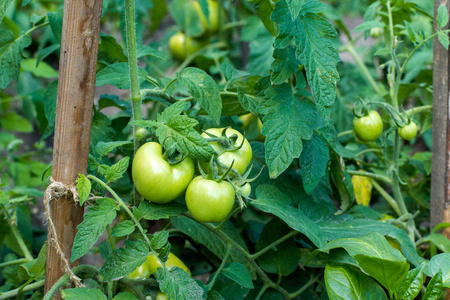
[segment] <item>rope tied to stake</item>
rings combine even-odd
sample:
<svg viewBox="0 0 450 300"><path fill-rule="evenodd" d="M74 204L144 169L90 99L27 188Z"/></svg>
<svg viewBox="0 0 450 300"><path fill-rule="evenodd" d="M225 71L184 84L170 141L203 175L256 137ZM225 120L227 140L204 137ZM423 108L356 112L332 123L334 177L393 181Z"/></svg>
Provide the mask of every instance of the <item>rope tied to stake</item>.
<svg viewBox="0 0 450 300"><path fill-rule="evenodd" d="M69 262L65 256L63 251L59 240L56 233L56 229L50 214L50 201L57 201L63 197L68 198L73 198L75 203L79 203L79 198L77 188L73 185L66 185L60 182L55 181L51 176L50 178L50 184L45 191L44 198L44 203L46 214L46 218L49 226L49 231L52 243L60 257L66 272L69 273L70 280L78 287L83 287L85 286L81 283L81 279L71 270Z"/></svg>

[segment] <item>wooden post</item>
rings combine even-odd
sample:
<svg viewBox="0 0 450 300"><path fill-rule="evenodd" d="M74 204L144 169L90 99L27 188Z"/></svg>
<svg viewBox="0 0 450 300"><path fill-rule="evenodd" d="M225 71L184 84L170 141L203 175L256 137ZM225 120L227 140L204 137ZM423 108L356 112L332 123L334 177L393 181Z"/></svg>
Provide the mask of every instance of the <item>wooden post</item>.
<svg viewBox="0 0 450 300"><path fill-rule="evenodd" d="M431 228L442 222L450 222L450 151L450 131L448 130L450 123L449 113L450 87L449 75L450 71L450 62L449 51L442 46L436 37L433 43L434 62L433 67L433 126L432 147L433 157L432 155L431 194ZM434 26L436 29L436 19L438 7L444 4L450 12L450 4L448 0L436 0L434 4L434 9L435 15ZM450 237L450 231L448 228L444 233L448 237Z"/></svg>
<svg viewBox="0 0 450 300"><path fill-rule="evenodd" d="M55 134L54 138L53 167L52 176L54 181L69 185L73 184L80 173L86 174L88 158L93 109L94 92L102 6L102 0L66 0L64 4L64 11L61 46ZM71 251L76 233L76 228L82 220L84 209L70 199L63 198L50 204L51 217L56 227L57 235L66 258L70 261ZM47 255L45 291L46 293L53 285L65 272L62 262L49 236L49 243ZM61 299L59 293L52 299ZM72 267L79 263L75 262Z"/></svg>

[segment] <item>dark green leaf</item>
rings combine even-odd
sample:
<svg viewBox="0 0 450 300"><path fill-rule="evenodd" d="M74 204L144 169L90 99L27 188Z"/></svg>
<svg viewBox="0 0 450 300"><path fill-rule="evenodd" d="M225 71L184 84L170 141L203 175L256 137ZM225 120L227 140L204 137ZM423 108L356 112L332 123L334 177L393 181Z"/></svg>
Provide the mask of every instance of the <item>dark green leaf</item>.
<svg viewBox="0 0 450 300"><path fill-rule="evenodd" d="M137 48L137 58L139 58L145 56L151 56L157 58L161 60L165 60L167 59L165 55L159 51L152 47L148 45L138 45Z"/></svg>
<svg viewBox="0 0 450 300"><path fill-rule="evenodd" d="M225 267L222 271L222 275L227 277L240 285L245 288L252 289L254 288L251 276L248 272L246 268L240 263L236 262L234 262Z"/></svg>
<svg viewBox="0 0 450 300"><path fill-rule="evenodd" d="M300 157L299 163L301 168L300 171L302 178L303 186L306 193L310 194L311 192L317 185L326 173L326 169L330 157L329 152L329 148L327 143L325 139L321 136L314 134L311 140L304 141L304 148Z"/></svg>
<svg viewBox="0 0 450 300"><path fill-rule="evenodd" d="M287 5L290 12L292 21L293 21L298 18L299 15L305 0L286 0Z"/></svg>
<svg viewBox="0 0 450 300"><path fill-rule="evenodd" d="M275 59L272 65L271 81L275 84L279 85L283 83L287 80L298 70L301 63L298 61L295 55L295 49L292 47L288 47L283 49L275 49L273 55L274 59Z"/></svg>
<svg viewBox="0 0 450 300"><path fill-rule="evenodd" d="M300 232L306 236L318 247L323 246L326 242L326 240L313 221L306 216L302 211L290 205L290 200L287 196L279 191L277 187L270 185L259 185L256 191L256 198L257 200L252 203L255 207L267 213L273 214L281 219L285 222L292 228Z"/></svg>
<svg viewBox="0 0 450 300"><path fill-rule="evenodd" d="M106 143L101 141L96 145L94 151L95 149L96 154L100 157L104 156L113 151L115 148L123 146L132 143L128 141L122 141L106 142Z"/></svg>
<svg viewBox="0 0 450 300"><path fill-rule="evenodd" d="M169 232L167 231L161 231L159 232L158 232L152 237L151 242L151 248L155 250L159 250L160 249L168 243Z"/></svg>
<svg viewBox="0 0 450 300"><path fill-rule="evenodd" d="M58 44L61 44L62 22L63 24L63 8L61 7L55 12L51 11L47 13L48 18L52 32Z"/></svg>
<svg viewBox="0 0 450 300"><path fill-rule="evenodd" d="M105 263L98 272L103 282L104 281L108 281L117 280L129 274L144 263L146 261L146 257L149 253L149 248L147 244L142 240L132 241L127 240L125 243L125 247L117 249L113 251L113 255L107 259Z"/></svg>
<svg viewBox="0 0 450 300"><path fill-rule="evenodd" d="M409 300L414 300L416 296L420 293L423 283L423 271L426 263L422 263L420 266L409 271L405 279L399 287L397 291L397 295L400 299Z"/></svg>
<svg viewBox="0 0 450 300"><path fill-rule="evenodd" d="M190 275L185 272L181 269L177 267L170 270L159 268L157 272L157 279L160 285L159 286L161 290L166 293L169 299L178 300L192 299L193 300L202 300L204 291L195 281Z"/></svg>
<svg viewBox="0 0 450 300"><path fill-rule="evenodd" d="M22 35L16 39L14 34L10 30L0 29L0 89L5 89L13 79L18 80L20 72L20 67L22 59L23 51L26 48L31 44L31 37L28 35ZM0 9L4 9L1 6ZM3 17L3 14L0 15Z"/></svg>
<svg viewBox="0 0 450 300"><path fill-rule="evenodd" d="M442 276L441 272L437 272L432 278L428 284L427 288L423 297L422 300L435 300L440 299L443 289Z"/></svg>
<svg viewBox="0 0 450 300"><path fill-rule="evenodd" d="M102 198L97 200L97 205L88 208L88 213L85 214L83 222L77 226L78 231L75 238L72 250L71 261L72 262L86 254L94 244L105 229L105 227L111 223L116 216L116 202L109 198Z"/></svg>
<svg viewBox="0 0 450 300"><path fill-rule="evenodd" d="M193 97L206 112L212 117L214 121L218 124L220 123L220 118L222 109L222 105L220 96L218 88L215 82L207 73L202 70L195 68L185 68L181 73L176 75L181 84L185 86L189 91Z"/></svg>
<svg viewBox="0 0 450 300"><path fill-rule="evenodd" d="M97 74L96 81L96 87L102 86L108 84L113 85L120 89L129 89L130 85L129 68L128 63L122 62L120 63L116 63L108 66L103 69ZM145 79L148 74L142 67L138 67L138 76L139 84L145 81Z"/></svg>
<svg viewBox="0 0 450 300"><path fill-rule="evenodd" d="M123 174L127 171L129 163L130 157L126 156L127 157L124 157L116 163L108 168L105 175L105 179L106 179L108 183L111 182L115 181L123 177Z"/></svg>
<svg viewBox="0 0 450 300"><path fill-rule="evenodd" d="M129 235L134 232L135 228L135 225L133 221L129 220L126 220L116 225L113 229L111 234L114 236L119 237L125 236Z"/></svg>
<svg viewBox="0 0 450 300"><path fill-rule="evenodd" d="M133 212L136 218L139 219L143 218L147 220L152 220L167 219L170 217L174 217L179 215L188 210L185 206L175 202L164 204L160 204L152 203L148 201L142 201L138 208L133 208Z"/></svg>
<svg viewBox="0 0 450 300"><path fill-rule="evenodd" d="M258 15L266 28L273 36L276 36L278 31L277 25L271 20L271 16L274 9L274 4L272 1L260 0L252 0L248 2L256 3L255 4L255 8L258 14Z"/></svg>
<svg viewBox="0 0 450 300"><path fill-rule="evenodd" d="M48 124L42 137L42 140L48 137L53 134L55 126L56 112L57 93L58 85L58 81L56 80L47 86L47 87L44 93L44 103L45 115L48 121Z"/></svg>
<svg viewBox="0 0 450 300"><path fill-rule="evenodd" d="M12 1L13 0L0 0L0 23L2 22L4 15L5 17L6 10L7 10L9 6Z"/></svg>
<svg viewBox="0 0 450 300"><path fill-rule="evenodd" d="M61 294L63 299L70 300L90 299L91 300L107 300L107 297L98 289L80 287L78 288L68 289L62 290Z"/></svg>
<svg viewBox="0 0 450 300"><path fill-rule="evenodd" d="M331 161L330 172L331 178L338 192L338 195L340 199L340 210L338 214L342 213L351 207L354 202L354 191L353 186L350 175L346 171L345 164L342 158L333 152Z"/></svg>

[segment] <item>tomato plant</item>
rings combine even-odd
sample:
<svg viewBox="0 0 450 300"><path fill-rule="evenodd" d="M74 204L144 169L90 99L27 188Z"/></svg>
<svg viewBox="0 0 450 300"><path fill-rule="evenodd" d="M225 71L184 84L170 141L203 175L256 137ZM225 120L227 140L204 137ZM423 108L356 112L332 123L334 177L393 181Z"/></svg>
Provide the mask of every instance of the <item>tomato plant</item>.
<svg viewBox="0 0 450 300"><path fill-rule="evenodd" d="M83 286L71 289L69 273L51 287L45 287L44 267L54 264L46 259L45 229L39 204L50 176L52 150L49 146L55 129L57 95L60 87L57 68L72 54L61 41L69 24L63 25L62 1L2 1L0 12L0 89L0 272L0 299L51 299L61 288L64 299L329 299L351 299L356 296L377 299L438 299L449 286L450 244L438 231L448 225L441 224L429 232L430 208L433 38L448 49L448 12L443 5L435 13L431 1L382 0L378 1L290 1L156 0L150 1L104 0L95 82L79 82L97 87L92 123L88 169L76 179L78 203L86 208L81 225L66 228L77 232L72 248L64 255L73 263L80 260L82 265L71 269Z"/></svg>

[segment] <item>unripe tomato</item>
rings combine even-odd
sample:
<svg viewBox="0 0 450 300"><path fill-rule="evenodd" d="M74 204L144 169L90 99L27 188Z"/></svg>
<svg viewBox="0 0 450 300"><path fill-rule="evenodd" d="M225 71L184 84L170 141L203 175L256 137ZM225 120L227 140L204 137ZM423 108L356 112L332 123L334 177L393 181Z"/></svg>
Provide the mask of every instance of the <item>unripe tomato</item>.
<svg viewBox="0 0 450 300"><path fill-rule="evenodd" d="M364 142L369 142L374 141L379 138L383 130L383 123L381 118L377 111L370 111L368 115L360 118L356 116L353 121L354 133L358 139Z"/></svg>
<svg viewBox="0 0 450 300"><path fill-rule="evenodd" d="M370 36L374 38L378 38L382 35L383 31L383 28L381 27L373 27L375 28L371 28L370 32Z"/></svg>
<svg viewBox="0 0 450 300"><path fill-rule="evenodd" d="M195 9L198 13L201 21L203 25L206 30L212 33L216 33L218 31L219 27L219 12L222 16L222 19L225 19L225 14L223 10L219 8L218 2L213 0L207 0L208 6L209 15L208 17L209 21L209 25L204 14L201 9L200 5L196 0L193 4Z"/></svg>
<svg viewBox="0 0 450 300"><path fill-rule="evenodd" d="M158 291L156 295L156 300L169 300L169 297L168 299L167 294L161 291Z"/></svg>
<svg viewBox="0 0 450 300"><path fill-rule="evenodd" d="M171 165L164 158L162 152L162 148L160 144L153 142L149 142L140 147L136 153L132 167L132 177L137 190L144 198L152 202L159 203L166 203L172 201L181 195L185 190L194 176L195 168L192 158L187 157L181 162Z"/></svg>
<svg viewBox="0 0 450 300"><path fill-rule="evenodd" d="M250 140L264 141L266 137L265 136L261 134L262 125L263 125L260 119L256 116L250 113L249 114L243 115L238 118L243 122L242 128L245 133L245 137Z"/></svg>
<svg viewBox="0 0 450 300"><path fill-rule="evenodd" d="M241 175L244 174L251 162L252 156L252 150L250 145L248 141L244 138L242 134L236 130L229 128L226 131L226 136L230 137L235 134L237 135L236 141L233 146L237 147L241 145L243 140L245 140L241 148L233 151L229 151L222 154L218 157L219 162L220 162L229 168L234 160L233 168L237 170ZM222 137L222 133L225 128L210 128L205 131L217 137ZM210 144L214 150L218 153L220 153L226 149L218 142L210 142ZM206 170L210 164L207 162L201 163L202 168ZM206 138L210 138L205 132L201 135Z"/></svg>
<svg viewBox="0 0 450 300"><path fill-rule="evenodd" d="M243 196L248 197L249 197L249 196L251 192L251 187L250 183L247 182L247 183L242 186L238 187L239 191L241 192Z"/></svg>
<svg viewBox="0 0 450 300"><path fill-rule="evenodd" d="M219 222L226 218L233 208L235 197L235 193L232 185L226 181L218 182L207 179L201 176L198 176L191 182L186 191L186 203L189 211L197 221L206 222Z"/></svg>
<svg viewBox="0 0 450 300"><path fill-rule="evenodd" d="M417 127L416 123L415 123L411 121L409 124L403 127L398 129L399 136L406 140L410 141L411 140L416 136L418 128Z"/></svg>
<svg viewBox="0 0 450 300"><path fill-rule="evenodd" d="M170 252L167 260L165 263L165 265L169 270L175 267L181 268L182 269L190 275L191 275L191 273L189 269L177 256ZM147 267L150 274L156 274L158 268L162 268L163 267L159 260L158 259L154 254L151 254L147 256L146 263L145 263Z"/></svg>
<svg viewBox="0 0 450 300"><path fill-rule="evenodd" d="M169 40L169 49L173 57L178 60L186 60L187 56L192 54L203 48L208 45L209 41L208 39L197 39L186 37L184 33L180 32L175 33Z"/></svg>
<svg viewBox="0 0 450 300"><path fill-rule="evenodd" d="M134 279L144 279L149 277L150 275L146 262L144 262L140 267L136 268L133 272L128 275L127 274L127 278Z"/></svg>

